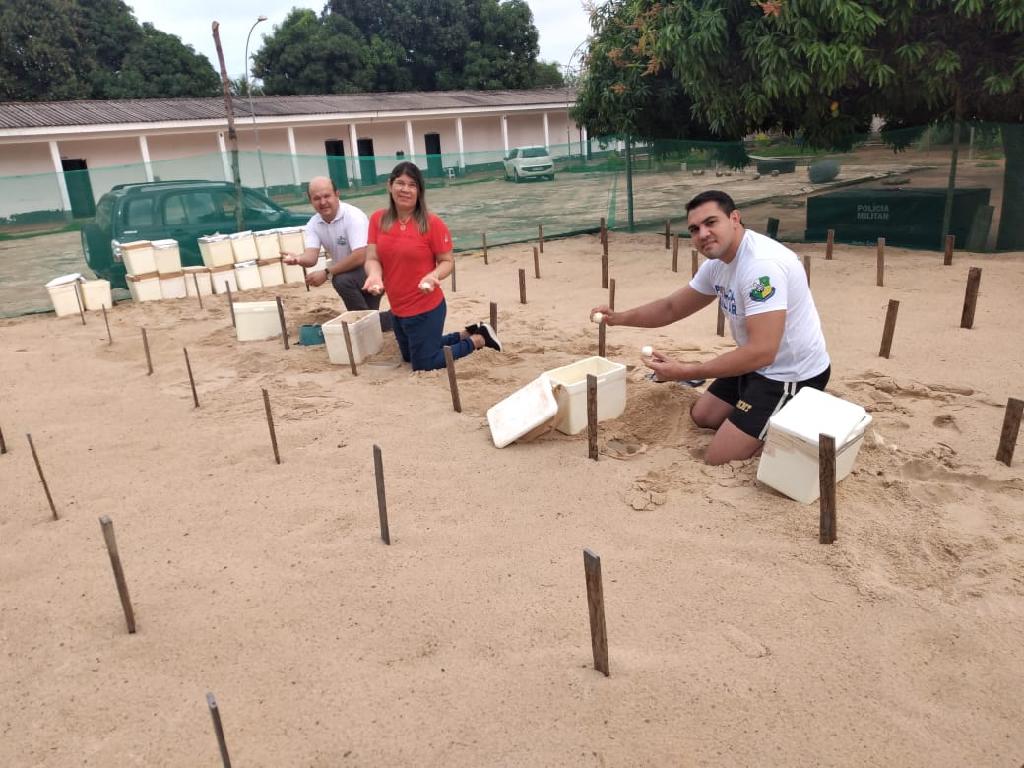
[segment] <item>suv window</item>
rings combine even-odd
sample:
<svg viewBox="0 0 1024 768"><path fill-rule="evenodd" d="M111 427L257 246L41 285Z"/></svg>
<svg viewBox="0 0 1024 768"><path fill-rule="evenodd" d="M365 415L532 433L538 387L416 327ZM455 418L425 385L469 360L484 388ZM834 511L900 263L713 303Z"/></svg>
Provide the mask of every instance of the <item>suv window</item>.
<svg viewBox="0 0 1024 768"><path fill-rule="evenodd" d="M512 149L509 154L508 159L516 159L518 156L518 149Z"/></svg>
<svg viewBox="0 0 1024 768"><path fill-rule="evenodd" d="M243 202L246 214L248 215L252 213L259 214L267 217L276 215L279 211L251 192L245 191L243 194ZM233 199L232 201L232 211L233 209Z"/></svg>
<svg viewBox="0 0 1024 768"><path fill-rule="evenodd" d="M129 199L125 207L124 214L126 228L137 230L141 228L147 228L155 226L154 213L154 202L152 198L148 197L141 198Z"/></svg>
<svg viewBox="0 0 1024 768"><path fill-rule="evenodd" d="M523 150L522 155L525 158L534 158L547 157L548 153L547 149L540 147L533 148L527 148Z"/></svg>
<svg viewBox="0 0 1024 768"><path fill-rule="evenodd" d="M164 220L167 225L211 223L219 223L233 218L235 207L234 197L227 192L201 190L168 196L164 203Z"/></svg>

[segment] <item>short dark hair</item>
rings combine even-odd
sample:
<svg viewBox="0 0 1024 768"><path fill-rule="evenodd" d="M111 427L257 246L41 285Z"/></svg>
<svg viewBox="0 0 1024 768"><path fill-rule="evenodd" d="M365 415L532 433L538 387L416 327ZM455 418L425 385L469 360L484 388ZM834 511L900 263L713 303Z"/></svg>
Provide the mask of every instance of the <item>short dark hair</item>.
<svg viewBox="0 0 1024 768"><path fill-rule="evenodd" d="M736 210L736 206L733 200L727 193L717 190L709 190L699 194L694 197L686 204L685 209L687 213L700 206L706 203L711 202L717 203L725 214L729 215Z"/></svg>

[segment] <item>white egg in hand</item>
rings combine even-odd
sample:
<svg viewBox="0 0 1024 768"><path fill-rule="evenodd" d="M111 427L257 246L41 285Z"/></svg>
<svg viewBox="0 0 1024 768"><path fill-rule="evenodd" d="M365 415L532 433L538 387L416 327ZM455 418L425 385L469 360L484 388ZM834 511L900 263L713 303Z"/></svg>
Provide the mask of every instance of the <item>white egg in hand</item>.
<svg viewBox="0 0 1024 768"><path fill-rule="evenodd" d="M648 358L653 356L653 347L648 345L642 347L641 352L642 357Z"/></svg>
<svg viewBox="0 0 1024 768"><path fill-rule="evenodd" d="M604 318L603 313L599 312L595 312L591 318L593 322L599 324L603 322Z"/></svg>
<svg viewBox="0 0 1024 768"><path fill-rule="evenodd" d="M429 281L425 281L420 282L419 288L424 291L433 291L433 284Z"/></svg>

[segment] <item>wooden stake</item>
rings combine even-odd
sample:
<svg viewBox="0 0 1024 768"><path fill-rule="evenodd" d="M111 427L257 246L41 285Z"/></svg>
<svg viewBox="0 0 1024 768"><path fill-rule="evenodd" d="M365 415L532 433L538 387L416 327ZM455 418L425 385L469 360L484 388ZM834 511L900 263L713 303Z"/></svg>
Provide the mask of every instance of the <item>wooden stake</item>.
<svg viewBox="0 0 1024 768"><path fill-rule="evenodd" d="M836 538L836 467L835 442L834 437L821 433L819 437L819 504L820 508L819 531L819 544L833 544Z"/></svg>
<svg viewBox="0 0 1024 768"><path fill-rule="evenodd" d="M605 252L602 257L602 288L608 289L609 284L609 261L607 252Z"/></svg>
<svg viewBox="0 0 1024 768"><path fill-rule="evenodd" d="M223 768L232 768L222 725L219 707L213 693L207 693L206 698L209 710L211 715L221 757Z"/></svg>
<svg viewBox="0 0 1024 768"><path fill-rule="evenodd" d="M699 255L697 249L691 249L691 277L695 276L698 270L699 266Z"/></svg>
<svg viewBox="0 0 1024 768"><path fill-rule="evenodd" d="M606 220L603 216L600 220L600 239L604 255L607 256L608 252L608 235L606 223Z"/></svg>
<svg viewBox="0 0 1024 768"><path fill-rule="evenodd" d="M597 409L597 377L593 374L587 374L587 402L588 424L588 454L590 459L597 461L599 457L598 442Z"/></svg>
<svg viewBox="0 0 1024 768"><path fill-rule="evenodd" d="M1010 397L1007 402L1001 433L999 446L996 456L996 460L1010 466L1012 461L1024 410L1024 401Z"/></svg>
<svg viewBox="0 0 1024 768"><path fill-rule="evenodd" d="M496 302L490 302L490 324L493 329L496 333L498 329L498 308Z"/></svg>
<svg viewBox="0 0 1024 768"><path fill-rule="evenodd" d="M231 289L228 281L225 281L224 285L226 293L232 325L233 327L237 327L235 314L233 306L233 301Z"/></svg>
<svg viewBox="0 0 1024 768"><path fill-rule="evenodd" d="M187 348L183 347L184 354L189 380L195 408L199 408L200 406L198 398L192 370L191 368L189 356Z"/></svg>
<svg viewBox="0 0 1024 768"><path fill-rule="evenodd" d="M202 309L204 308L202 298L199 287L197 273L193 271L192 275L197 299L199 304L199 308Z"/></svg>
<svg viewBox="0 0 1024 768"><path fill-rule="evenodd" d="M49 505L54 520L58 520L59 517L40 463L32 438L31 434L26 434L29 443L33 459Z"/></svg>
<svg viewBox="0 0 1024 768"><path fill-rule="evenodd" d="M387 546L391 544L388 520L381 449L374 443L373 448L374 466L380 525L380 532L381 538Z"/></svg>
<svg viewBox="0 0 1024 768"><path fill-rule="evenodd" d="M74 284L77 304L79 309L81 321L83 326L86 325L86 319L84 313L84 307L82 297L80 291L80 283L76 280Z"/></svg>
<svg viewBox="0 0 1024 768"><path fill-rule="evenodd" d="M277 296L276 301L278 312L280 325L283 341L284 349L289 350L289 343L288 334L282 297Z"/></svg>
<svg viewBox="0 0 1024 768"><path fill-rule="evenodd" d="M535 245L533 248L533 254L535 273L535 279L540 279L541 275L540 272L540 268L539 253L538 249Z"/></svg>
<svg viewBox="0 0 1024 768"><path fill-rule="evenodd" d="M459 392L454 360L450 345L443 348L452 402L453 410L458 413L462 413L461 402Z"/></svg>
<svg viewBox="0 0 1024 768"><path fill-rule="evenodd" d="M668 249L670 246L671 232L671 220L666 218L665 225L664 237L665 245L665 249Z"/></svg>
<svg viewBox="0 0 1024 768"><path fill-rule="evenodd" d="M2 429L0 426L0 455L7 454L7 448L5 440Z"/></svg>
<svg viewBox="0 0 1024 768"><path fill-rule="evenodd" d="M145 328L142 328L141 330L148 370L147 375L153 375L153 368L151 360L150 348L149 348L147 332Z"/></svg>
<svg viewBox="0 0 1024 768"><path fill-rule="evenodd" d="M811 270L810 255L803 255L803 264L808 285L810 287L811 279Z"/></svg>
<svg viewBox="0 0 1024 768"><path fill-rule="evenodd" d="M526 295L526 284L525 269L518 269L519 280L520 298L521 304L527 304Z"/></svg>
<svg viewBox="0 0 1024 768"><path fill-rule="evenodd" d="M877 239L877 253L876 276L876 284L879 288L884 286L885 260L885 237Z"/></svg>
<svg viewBox="0 0 1024 768"><path fill-rule="evenodd" d="M349 359L351 372L353 376L358 376L358 370L355 362L350 330L347 321L342 321L343 334Z"/></svg>
<svg viewBox="0 0 1024 768"><path fill-rule="evenodd" d="M263 388L262 392L268 426L274 454L276 464L281 463L278 445L269 396L267 389Z"/></svg>
<svg viewBox="0 0 1024 768"><path fill-rule="evenodd" d="M543 224L538 224L538 228L539 250L542 254L544 251L544 239Z"/></svg>
<svg viewBox="0 0 1024 768"><path fill-rule="evenodd" d="M717 305L716 330L716 334L721 337L724 337L725 318L720 301Z"/></svg>
<svg viewBox="0 0 1024 768"><path fill-rule="evenodd" d="M306 282L307 273L307 269L303 264L302 268L303 276L305 287L306 292L310 292L310 287L308 282Z"/></svg>
<svg viewBox="0 0 1024 768"><path fill-rule="evenodd" d="M593 656L595 669L602 673L607 677L610 673L608 659L608 647L603 594L603 587L600 557L585 547L584 552L584 562Z"/></svg>
<svg viewBox="0 0 1024 768"><path fill-rule="evenodd" d="M102 304L101 307L103 315L105 325L108 336L108 345L112 344L112 338L107 314L105 304Z"/></svg>
<svg viewBox="0 0 1024 768"><path fill-rule="evenodd" d="M136 630L134 614L121 562L111 519L107 516L101 516L99 520L110 560L120 600L123 610L129 634L134 634Z"/></svg>
<svg viewBox="0 0 1024 768"><path fill-rule="evenodd" d="M769 217L767 221L767 236L773 239L778 239L778 235L780 224L780 219Z"/></svg>
<svg viewBox="0 0 1024 768"><path fill-rule="evenodd" d="M975 267L971 267L969 270L961 321L960 328L971 329L973 325L982 272L981 268Z"/></svg>
<svg viewBox="0 0 1024 768"><path fill-rule="evenodd" d="M900 301L889 299L882 339L878 355L887 359L890 357L891 347Z"/></svg>
<svg viewBox="0 0 1024 768"><path fill-rule="evenodd" d="M610 279L609 286L609 308L614 312L615 304L615 279Z"/></svg>
<svg viewBox="0 0 1024 768"><path fill-rule="evenodd" d="M488 256L487 237L485 231L482 235L482 245L484 264L488 266Z"/></svg>
<svg viewBox="0 0 1024 768"><path fill-rule="evenodd" d="M945 247L943 263L944 266L951 266L953 261L953 255L955 244L955 235L951 234L947 234L945 238Z"/></svg>
<svg viewBox="0 0 1024 768"><path fill-rule="evenodd" d="M835 229L827 229L826 251L825 260L833 260L833 252L835 233Z"/></svg>
<svg viewBox="0 0 1024 768"><path fill-rule="evenodd" d="M672 243L672 271L677 273L678 269L679 235L674 235Z"/></svg>
<svg viewBox="0 0 1024 768"><path fill-rule="evenodd" d="M457 285L456 264L453 256L452 267L450 275L451 279L452 293L457 292Z"/></svg>
<svg viewBox="0 0 1024 768"><path fill-rule="evenodd" d="M604 320L602 320L598 328L598 354L601 358L606 356L606 324Z"/></svg>

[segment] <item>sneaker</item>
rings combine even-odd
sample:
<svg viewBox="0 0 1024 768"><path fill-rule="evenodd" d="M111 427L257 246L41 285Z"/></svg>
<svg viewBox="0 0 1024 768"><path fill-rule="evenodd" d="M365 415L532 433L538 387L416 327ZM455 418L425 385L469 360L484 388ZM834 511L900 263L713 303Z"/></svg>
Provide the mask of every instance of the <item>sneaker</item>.
<svg viewBox="0 0 1024 768"><path fill-rule="evenodd" d="M465 332L471 335L478 334L482 336L479 323L473 323L465 326Z"/></svg>
<svg viewBox="0 0 1024 768"><path fill-rule="evenodd" d="M499 352L503 351L503 347L495 332L489 323L484 322L479 324L476 332L484 338L485 346L494 349Z"/></svg>

